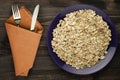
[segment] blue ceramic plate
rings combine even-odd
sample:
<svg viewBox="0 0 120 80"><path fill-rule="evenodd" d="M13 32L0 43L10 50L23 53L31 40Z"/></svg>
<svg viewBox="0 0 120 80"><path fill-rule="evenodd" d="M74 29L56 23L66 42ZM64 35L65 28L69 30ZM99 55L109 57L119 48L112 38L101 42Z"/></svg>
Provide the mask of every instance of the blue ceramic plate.
<svg viewBox="0 0 120 80"><path fill-rule="evenodd" d="M59 67L68 72L79 75L85 75L94 73L102 69L103 68L110 62L114 55L117 47L117 37L114 24L113 23L109 17L101 10L93 6L87 5L77 5L69 7L68 7L63 10L59 13L57 15L53 20L50 26L49 27L47 38L47 44L50 56L51 56L54 61ZM53 37L53 34L52 33L54 28L55 30L56 26L59 22L59 20L64 18L66 14L77 10L81 10L82 9L91 9L93 10L98 14L103 17L104 21L106 21L108 23L109 27L110 31L111 29L112 37L111 37L112 39L109 46L107 50L108 50L108 54L105 55L105 59L101 60L96 64L94 66L87 68L89 67L82 69L76 69L67 64L60 59L59 58L56 54L57 53L54 53L52 48L51 41Z"/></svg>

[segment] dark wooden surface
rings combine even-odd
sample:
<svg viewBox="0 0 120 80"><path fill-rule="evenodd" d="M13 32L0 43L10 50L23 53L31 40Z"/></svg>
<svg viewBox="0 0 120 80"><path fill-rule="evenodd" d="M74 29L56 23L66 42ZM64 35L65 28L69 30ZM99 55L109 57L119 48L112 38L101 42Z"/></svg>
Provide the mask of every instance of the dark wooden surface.
<svg viewBox="0 0 120 80"><path fill-rule="evenodd" d="M120 45L119 47L120 41L120 0L0 0L0 80L120 80ZM93 5L101 9L108 14L116 26L115 25L118 35L118 48L115 55L113 59L105 68L98 72L94 74L85 76L80 76L71 74L61 69L54 63L49 55L46 43L46 37L48 29L48 27L53 19L57 13L66 7L71 6L76 4L88 4ZM30 72L28 77L15 77L14 68L11 52L11 50L6 32L6 30L4 24L5 20L12 14L11 11L11 5L16 2L20 5L18 6L24 6L27 8L32 12L36 4L40 4L41 6L39 15L38 19L41 23L44 29L43 35L39 47L35 61L34 65Z"/></svg>

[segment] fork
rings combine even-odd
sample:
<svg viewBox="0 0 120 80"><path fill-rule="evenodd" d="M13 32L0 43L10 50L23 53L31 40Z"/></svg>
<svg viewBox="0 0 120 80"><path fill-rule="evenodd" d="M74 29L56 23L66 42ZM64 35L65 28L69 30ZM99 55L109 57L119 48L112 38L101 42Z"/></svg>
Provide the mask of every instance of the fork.
<svg viewBox="0 0 120 80"><path fill-rule="evenodd" d="M17 4L13 4L12 6L12 10L14 21L15 21L17 25L19 25L21 20L20 12Z"/></svg>

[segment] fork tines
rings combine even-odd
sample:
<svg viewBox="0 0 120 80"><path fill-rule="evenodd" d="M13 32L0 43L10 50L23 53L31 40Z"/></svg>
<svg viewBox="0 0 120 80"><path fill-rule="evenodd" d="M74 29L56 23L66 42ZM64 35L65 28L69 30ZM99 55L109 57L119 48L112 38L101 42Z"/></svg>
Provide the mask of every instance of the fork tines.
<svg viewBox="0 0 120 80"><path fill-rule="evenodd" d="M18 6L17 4L13 4L12 7L13 17L16 23L19 24L21 18Z"/></svg>

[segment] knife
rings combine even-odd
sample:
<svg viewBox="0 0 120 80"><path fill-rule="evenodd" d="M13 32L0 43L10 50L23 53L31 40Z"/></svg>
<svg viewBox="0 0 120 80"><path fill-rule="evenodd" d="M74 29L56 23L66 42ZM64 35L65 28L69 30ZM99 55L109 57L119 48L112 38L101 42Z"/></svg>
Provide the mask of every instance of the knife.
<svg viewBox="0 0 120 80"><path fill-rule="evenodd" d="M33 31L34 31L35 25L37 18L39 10L39 3L35 8L33 13L31 25L30 30Z"/></svg>

